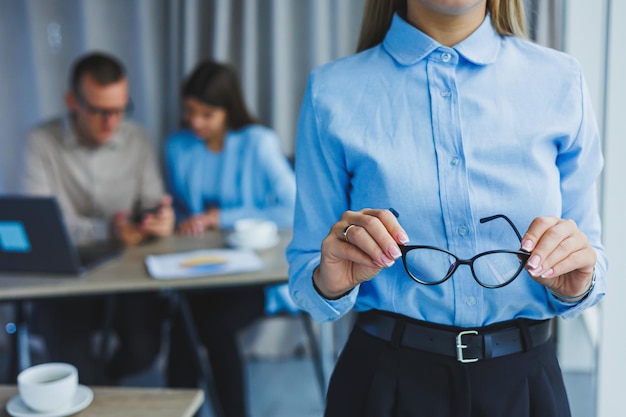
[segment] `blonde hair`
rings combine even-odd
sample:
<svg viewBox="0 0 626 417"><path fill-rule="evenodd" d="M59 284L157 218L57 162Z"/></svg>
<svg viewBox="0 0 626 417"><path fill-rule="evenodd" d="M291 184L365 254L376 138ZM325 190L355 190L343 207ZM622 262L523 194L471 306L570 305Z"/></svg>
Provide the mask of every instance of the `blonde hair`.
<svg viewBox="0 0 626 417"><path fill-rule="evenodd" d="M391 24L393 14L397 12L401 17L406 17L406 0L366 0L357 47L357 52L368 49L382 42ZM492 25L499 34L505 36L515 36L526 38L526 19L524 5L524 0L487 0L487 7L491 17Z"/></svg>

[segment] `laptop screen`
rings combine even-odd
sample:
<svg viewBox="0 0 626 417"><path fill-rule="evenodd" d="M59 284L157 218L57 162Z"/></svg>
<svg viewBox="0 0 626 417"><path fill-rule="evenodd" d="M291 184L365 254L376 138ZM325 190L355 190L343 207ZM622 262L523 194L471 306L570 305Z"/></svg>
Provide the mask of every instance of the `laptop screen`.
<svg viewBox="0 0 626 417"><path fill-rule="evenodd" d="M78 255L66 229L61 211L55 197L24 197L0 196L0 271L9 272L36 272L77 274L82 272Z"/></svg>

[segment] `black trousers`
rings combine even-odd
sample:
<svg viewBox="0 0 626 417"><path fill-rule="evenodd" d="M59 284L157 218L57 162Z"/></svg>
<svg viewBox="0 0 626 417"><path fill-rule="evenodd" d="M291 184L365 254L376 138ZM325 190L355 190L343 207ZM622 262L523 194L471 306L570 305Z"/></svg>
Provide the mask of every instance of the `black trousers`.
<svg viewBox="0 0 626 417"><path fill-rule="evenodd" d="M264 314L265 299L263 287L248 288L206 292L198 291L186 294L201 343L206 347L215 382L217 393L226 417L243 417L247 415L246 396L243 362L238 342L238 332ZM169 387L197 387L199 375L191 352L199 347L192 347L185 332L181 317L173 318L170 336L170 344L167 377Z"/></svg>
<svg viewBox="0 0 626 417"><path fill-rule="evenodd" d="M153 364L160 350L161 342L161 331L166 303L154 293L140 293L105 296L55 298L33 302L32 331L41 335L44 339L50 360L71 363L78 368L80 383L91 385L107 385L116 384L119 378L147 369ZM97 351L94 347L94 332L101 330L107 319L111 319L110 328L119 341L119 346L110 360L105 362L104 357L96 355ZM108 306L113 308L111 317L105 317Z"/></svg>
<svg viewBox="0 0 626 417"><path fill-rule="evenodd" d="M390 343L370 335L359 327L355 327L338 361L329 385L325 417L531 417L570 417L570 410L560 368L557 361L554 344L550 341L529 351L465 364L458 362L455 358L394 346Z"/></svg>

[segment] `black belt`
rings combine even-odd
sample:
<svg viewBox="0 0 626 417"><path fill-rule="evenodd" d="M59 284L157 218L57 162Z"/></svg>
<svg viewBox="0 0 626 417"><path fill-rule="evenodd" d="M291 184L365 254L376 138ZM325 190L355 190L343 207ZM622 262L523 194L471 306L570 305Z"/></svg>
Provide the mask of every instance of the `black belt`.
<svg viewBox="0 0 626 417"><path fill-rule="evenodd" d="M434 325L400 316L374 311L360 313L356 325L372 336L397 344L399 346L454 357L460 362L465 363L527 351L543 344L549 340L551 335L551 320L545 320L541 321L521 319L480 328L462 328Z"/></svg>

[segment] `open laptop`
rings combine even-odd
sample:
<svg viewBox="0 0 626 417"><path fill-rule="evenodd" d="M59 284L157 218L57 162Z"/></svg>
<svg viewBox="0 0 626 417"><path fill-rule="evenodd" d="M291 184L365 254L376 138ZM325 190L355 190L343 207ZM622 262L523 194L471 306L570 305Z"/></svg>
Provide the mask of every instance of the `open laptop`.
<svg viewBox="0 0 626 417"><path fill-rule="evenodd" d="M75 246L71 240L64 221L60 207L55 197L32 197L0 196L0 272L29 272L70 274L81 275L91 269L117 257L122 253L122 247L118 244L106 242L87 246Z"/></svg>

